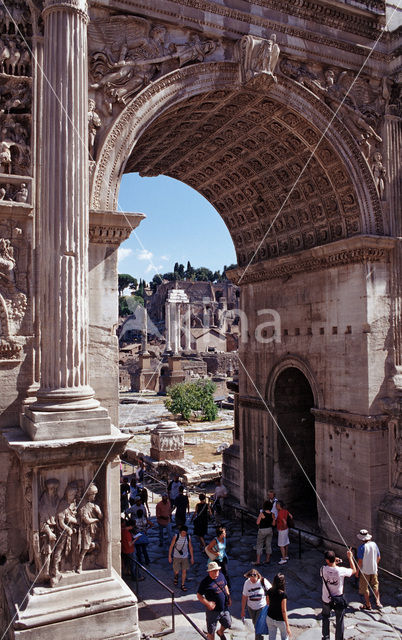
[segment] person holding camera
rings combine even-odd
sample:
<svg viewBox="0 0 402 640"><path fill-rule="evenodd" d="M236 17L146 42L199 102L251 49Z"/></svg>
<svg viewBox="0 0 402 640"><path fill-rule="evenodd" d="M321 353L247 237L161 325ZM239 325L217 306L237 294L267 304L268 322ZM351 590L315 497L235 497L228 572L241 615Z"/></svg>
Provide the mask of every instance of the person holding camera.
<svg viewBox="0 0 402 640"><path fill-rule="evenodd" d="M261 509L256 522L258 528L256 550L256 562L252 563L256 566L260 566L261 555L265 545L266 557L266 564L269 564L272 551L272 547L273 527L276 521L274 515L270 509L272 504L268 501L265 501L263 505L263 509Z"/></svg>
<svg viewBox="0 0 402 640"><path fill-rule="evenodd" d="M338 558L333 550L327 550L324 554L326 565L322 567L320 573L322 580L322 640L330 640L330 613L332 608L335 612L336 622L335 640L344 640L344 615L347 604L343 597L344 583L345 577L351 577L358 572L351 549L348 549L347 554L349 562L350 568L344 568L337 566L343 561Z"/></svg>
<svg viewBox="0 0 402 640"><path fill-rule="evenodd" d="M168 559L171 565L173 561L174 584L178 586L179 575L180 569L182 574L181 585L181 591L187 591L185 584L186 574L189 567L189 556L192 564L194 564L193 548L191 538L188 533L188 528L185 524L179 527L179 534L174 535L171 542L169 550Z"/></svg>

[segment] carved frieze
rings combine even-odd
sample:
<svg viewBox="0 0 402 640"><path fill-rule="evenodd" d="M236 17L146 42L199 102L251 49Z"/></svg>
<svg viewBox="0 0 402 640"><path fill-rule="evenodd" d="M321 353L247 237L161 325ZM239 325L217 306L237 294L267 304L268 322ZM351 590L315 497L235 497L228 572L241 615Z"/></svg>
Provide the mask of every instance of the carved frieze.
<svg viewBox="0 0 402 640"><path fill-rule="evenodd" d="M384 81L370 77L365 77L350 71L342 70L314 63L305 63L284 57L280 64L281 72L301 84L314 93L329 106L350 130L355 137L361 147L362 152L368 159L375 148L382 140L378 132L381 116L384 112L386 101L384 97Z"/></svg>
<svg viewBox="0 0 402 640"><path fill-rule="evenodd" d="M22 325L27 307L27 297L26 290L20 290L25 278L25 274L20 274L17 264L17 256L20 246L19 237L22 233L21 229L13 227L11 222L0 223L0 360L20 360L22 352L22 347L17 337L21 335Z"/></svg>
<svg viewBox="0 0 402 640"><path fill-rule="evenodd" d="M183 42L171 41L167 27L160 24L153 24L144 18L123 16L113 16L106 19L98 19L91 21L88 30L90 53L90 87L96 94L97 105L102 106L105 114L112 114L114 105L118 104L122 108L137 93L155 79L174 69L196 62L201 62L216 50L218 42L201 38L196 32L188 33Z"/></svg>
<svg viewBox="0 0 402 640"><path fill-rule="evenodd" d="M39 475L37 489L34 494L39 496L37 504L33 504L33 553L39 582L49 582L51 587L57 585L63 576L73 572L80 573L84 570L103 565L102 560L98 563L103 541L103 511L99 503L102 503L97 486L80 475L76 469L61 473L57 469L52 472L48 470Z"/></svg>
<svg viewBox="0 0 402 640"><path fill-rule="evenodd" d="M367 416L340 411L336 411L312 408L311 410L317 422L328 424L341 428L347 428L365 431L382 431L388 429L388 416L384 415Z"/></svg>

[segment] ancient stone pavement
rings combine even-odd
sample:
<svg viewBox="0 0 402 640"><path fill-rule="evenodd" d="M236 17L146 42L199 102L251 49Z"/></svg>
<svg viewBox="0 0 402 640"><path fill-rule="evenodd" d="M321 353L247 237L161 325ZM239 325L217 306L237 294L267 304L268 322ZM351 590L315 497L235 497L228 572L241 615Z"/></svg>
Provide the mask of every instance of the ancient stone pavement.
<svg viewBox="0 0 402 640"><path fill-rule="evenodd" d="M287 583L288 608L293 640L321 640L319 569L322 563L322 551L303 545L303 554L299 561L297 544L294 540L290 547L290 559L287 565L278 566L279 550L275 548L270 564L258 568L269 581L281 569L285 575ZM396 640L401 637L402 625L402 583L380 574L380 593L384 609L368 612L359 610L361 602L354 579L348 580L345 591L349 606L345 620L345 640ZM228 537L229 574L232 581L232 608L233 625L226 635L232 640L254 640L253 626L248 618L243 626L240 617L241 593L244 581L243 575L250 567L255 555L254 549L256 538L255 530L249 525L242 537L239 522L225 521ZM200 551L197 540L194 540L195 562L189 573L187 582L188 592L182 593L179 587L174 587L172 569L167 560L167 547L158 547L158 531L156 526L149 531L150 542L148 550L151 561L149 570L175 592L175 599L196 624L205 631L205 616L203 607L196 599L196 590L206 571L207 557ZM171 595L148 576L139 583L140 596L143 601L140 605L140 627L144 638L152 638L154 634L171 627ZM201 637L182 616L176 615L175 632L166 636L175 640L196 640ZM210 525L208 540L212 537L215 528ZM154 522L155 502L151 506L152 521ZM128 583L134 590L134 584L128 579ZM334 626L331 633L334 638Z"/></svg>

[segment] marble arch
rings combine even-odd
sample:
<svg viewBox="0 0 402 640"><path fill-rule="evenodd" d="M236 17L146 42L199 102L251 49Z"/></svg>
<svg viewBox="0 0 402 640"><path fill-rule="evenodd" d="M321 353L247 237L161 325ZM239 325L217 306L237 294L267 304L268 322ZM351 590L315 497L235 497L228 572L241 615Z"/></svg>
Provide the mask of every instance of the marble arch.
<svg viewBox="0 0 402 640"><path fill-rule="evenodd" d="M239 424L232 446L224 452L223 474L233 499L255 510L275 478L269 463L276 443L262 397L271 378L286 359L307 363L315 384L316 488L344 537L351 545L363 525L372 531L380 546L383 566L396 570L401 545L402 267L401 173L402 131L401 36L402 10L387 0L252 0L243 3L236 0L11 0L1 9L0 70L0 258L4 277L0 279L0 295L6 302L9 324L7 336L2 325L0 417L0 555L5 559L0 590L0 633L19 640L46 637L140 640L136 599L120 578L119 459L129 437L118 430L118 352L113 328L117 321L117 248L142 219L141 214L116 211L119 182L123 171L172 175L199 190L224 218L236 246L238 265L230 277L241 285L241 306L248 318L248 341L240 347ZM81 527L81 533L55 551L51 545L58 516ZM275 309L280 319L280 332L257 339L260 309ZM318 507L318 524L331 539L338 535L324 510ZM304 173L300 173L323 132L325 137ZM83 519L96 513L97 526L84 531Z"/></svg>

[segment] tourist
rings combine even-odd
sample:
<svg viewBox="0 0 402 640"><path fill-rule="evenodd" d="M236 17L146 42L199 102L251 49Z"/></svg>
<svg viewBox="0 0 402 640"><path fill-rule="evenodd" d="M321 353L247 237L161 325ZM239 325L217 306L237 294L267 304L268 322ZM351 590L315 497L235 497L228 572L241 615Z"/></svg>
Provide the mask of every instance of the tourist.
<svg viewBox="0 0 402 640"><path fill-rule="evenodd" d="M130 481L130 497L131 499L135 499L137 496L139 492L138 491L137 484L135 476L132 476L132 477Z"/></svg>
<svg viewBox="0 0 402 640"><path fill-rule="evenodd" d="M175 516L175 521L177 528L185 524L186 520L186 515L190 512L190 508L188 496L184 494L184 487L181 485L179 488L179 493L175 500L175 505L176 509Z"/></svg>
<svg viewBox="0 0 402 640"><path fill-rule="evenodd" d="M223 484L220 478L216 480L216 485L213 497L212 511L214 512L216 523L220 523L223 514L224 504L224 498L227 497L228 493L226 488Z"/></svg>
<svg viewBox="0 0 402 640"><path fill-rule="evenodd" d="M212 517L212 513L210 507L207 503L205 494L201 493L199 496L199 502L196 504L194 513L191 520L194 524L194 535L198 537L200 542L200 549L203 551L206 545L205 539L208 529L208 521L209 517Z"/></svg>
<svg viewBox="0 0 402 640"><path fill-rule="evenodd" d="M174 479L169 482L168 487L168 496L173 510L175 505L175 501L179 494L179 489L182 484L179 478L179 474L175 474Z"/></svg>
<svg viewBox="0 0 402 640"><path fill-rule="evenodd" d="M252 569L243 575L247 578L244 584L243 588L241 606L241 616L243 623L245 616L245 610L246 604L251 619L255 628L258 618L268 602L266 598L268 590L272 587L271 583L267 580L255 569ZM255 640L263 640L263 634L255 633Z"/></svg>
<svg viewBox="0 0 402 640"><path fill-rule="evenodd" d="M167 493L163 493L161 501L157 502L156 509L156 519L158 524L159 530L159 546L162 547L163 543L164 532L165 530L168 538L167 542L170 543L172 533L171 526L171 505Z"/></svg>
<svg viewBox="0 0 402 640"><path fill-rule="evenodd" d="M148 491L145 486L144 486L140 488L139 493L140 498L143 505L148 514L149 518L151 514L148 502Z"/></svg>
<svg viewBox="0 0 402 640"><path fill-rule="evenodd" d="M256 566L260 565L261 555L265 545L266 558L265 563L269 564L272 551L272 547L273 527L276 521L274 516L271 510L272 506L272 502L265 501L263 505L263 509L261 509L256 522L258 528L256 550L256 562L254 563Z"/></svg>
<svg viewBox="0 0 402 640"><path fill-rule="evenodd" d="M269 634L269 640L274 640L277 636L277 631L279 630L281 640L287 640L291 634L291 630L289 626L287 611L287 595L285 589L285 578L283 574L279 573L274 576L272 587L268 591L267 596L268 612L266 620Z"/></svg>
<svg viewBox="0 0 402 640"><path fill-rule="evenodd" d="M140 457L139 462L139 463L135 471L136 478L138 486L139 485L143 485L144 480L145 468L145 464L144 460Z"/></svg>
<svg viewBox="0 0 402 640"><path fill-rule="evenodd" d="M272 512L275 517L276 520L278 513L277 505L278 501L278 500L275 496L275 491L271 488L268 492L268 502L270 503L269 510L270 511Z"/></svg>
<svg viewBox="0 0 402 640"><path fill-rule="evenodd" d="M189 556L192 565L194 563L193 548L191 538L188 533L188 527L185 525L181 525L179 529L179 533L173 536L169 549L168 560L171 565L173 561L174 584L178 586L179 575L180 569L182 574L181 581L181 591L188 591L185 585L186 575L189 565Z"/></svg>
<svg viewBox="0 0 402 640"><path fill-rule="evenodd" d="M129 501L130 506L126 509L125 514L129 519L133 518L136 519L137 517L138 511L144 511L144 506L141 499L140 495L138 495L134 498L130 498Z"/></svg>
<svg viewBox="0 0 402 640"><path fill-rule="evenodd" d="M230 589L230 580L228 575L227 566L228 559L226 553L226 529L219 525L216 529L216 535L211 541L205 549L205 551L209 558L214 561L217 562L220 567Z"/></svg>
<svg viewBox="0 0 402 640"><path fill-rule="evenodd" d="M128 568L132 580L136 580L135 571L135 565L134 552L135 546L132 535L132 529L134 528L123 519L121 519L121 548L122 564ZM145 579L142 577L138 579Z"/></svg>
<svg viewBox="0 0 402 640"><path fill-rule="evenodd" d="M281 553L281 559L278 564L286 564L289 558L288 554L289 538L289 523L292 518L291 514L286 510L284 502L279 500L277 504L278 504L278 514L276 520L276 524L278 532L278 545L280 549Z"/></svg>
<svg viewBox="0 0 402 640"><path fill-rule="evenodd" d="M206 608L207 636L208 640L214 640L216 628L219 622L220 626L217 634L221 640L227 640L224 631L231 627L231 617L228 609L231 605L231 599L229 589L225 578L216 562L210 562L207 568L208 576L201 581L197 591L197 598Z"/></svg>
<svg viewBox="0 0 402 640"><path fill-rule="evenodd" d="M142 562L142 557L144 560L144 564L148 566L150 562L148 553L147 548L149 541L147 534L148 529L152 527L152 523L148 519L143 511L139 508L135 521L135 535L134 535L136 555L139 562Z"/></svg>
<svg viewBox="0 0 402 640"><path fill-rule="evenodd" d="M127 477L123 477L122 482L120 486L120 491L121 509L121 513L125 512L129 505L130 485L129 485Z"/></svg>
<svg viewBox="0 0 402 640"><path fill-rule="evenodd" d="M378 566L380 559L380 554L378 546L372 539L372 535L366 530L362 529L356 537L362 542L357 551L358 566L360 571L359 584L359 593L364 596L365 602L361 609L371 610L370 597L370 587L374 594L377 608L381 610L382 606L380 600L378 574Z"/></svg>
<svg viewBox="0 0 402 640"><path fill-rule="evenodd" d="M340 558L337 558L333 550L327 550L324 554L326 564L321 568L320 573L322 580L322 640L329 640L330 636L330 617L331 607L330 605L332 597L341 598L334 609L336 618L335 640L344 640L344 615L347 604L343 597L344 583L344 578L356 575L358 571L354 561L352 552L349 548L347 553L350 569L337 566L342 562Z"/></svg>

